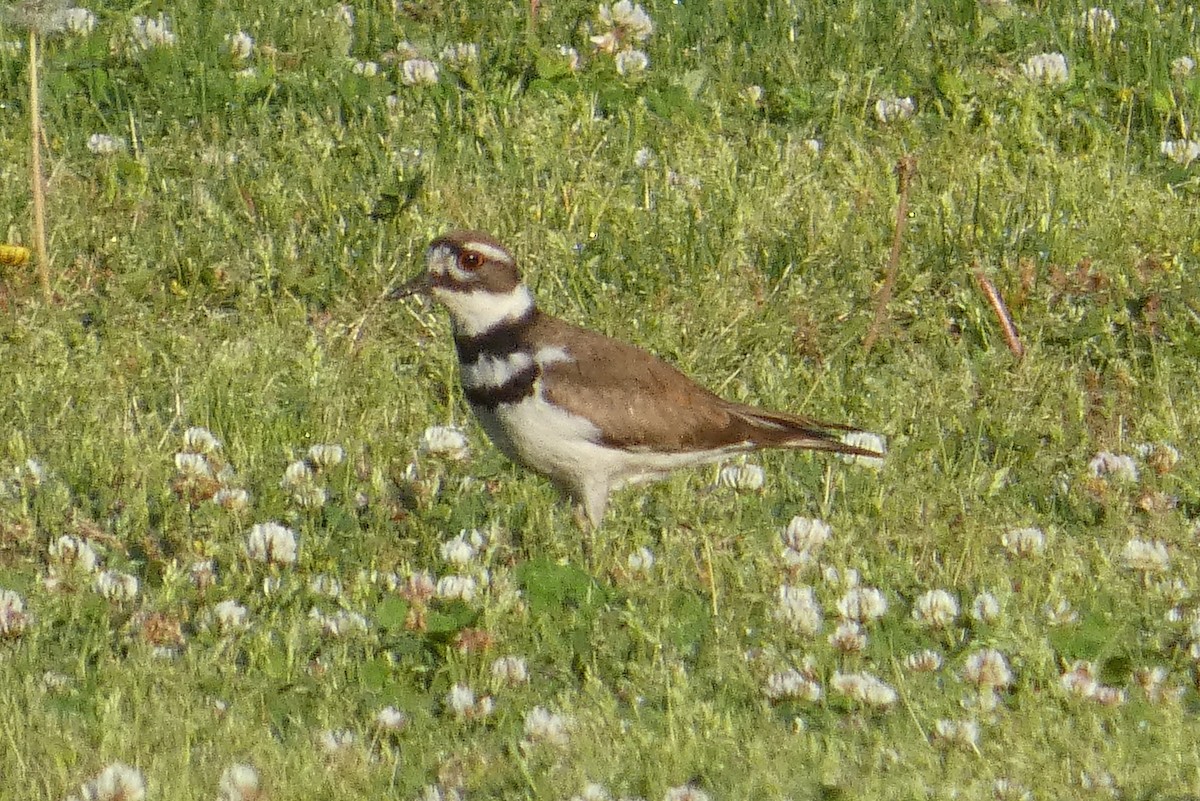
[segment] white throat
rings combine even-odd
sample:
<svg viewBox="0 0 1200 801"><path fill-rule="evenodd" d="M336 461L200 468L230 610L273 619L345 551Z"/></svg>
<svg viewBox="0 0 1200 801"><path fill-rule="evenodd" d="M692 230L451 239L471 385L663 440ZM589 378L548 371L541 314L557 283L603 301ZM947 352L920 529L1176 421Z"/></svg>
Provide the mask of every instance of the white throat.
<svg viewBox="0 0 1200 801"><path fill-rule="evenodd" d="M434 288L433 293L440 302L446 306L452 318L457 334L469 337L477 336L490 330L507 321L519 319L529 313L534 308L534 299L524 284L519 284L508 293L498 294L482 290L466 291Z"/></svg>

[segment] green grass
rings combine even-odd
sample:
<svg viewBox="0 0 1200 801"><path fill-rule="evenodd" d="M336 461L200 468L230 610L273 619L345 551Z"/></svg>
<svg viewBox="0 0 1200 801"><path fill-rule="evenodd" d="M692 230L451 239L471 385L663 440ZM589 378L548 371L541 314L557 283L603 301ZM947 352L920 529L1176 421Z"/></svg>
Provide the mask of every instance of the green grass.
<svg viewBox="0 0 1200 801"><path fill-rule="evenodd" d="M1171 61L1200 52L1197 16L1189 6L1115 3L1116 30L1107 44L1088 41L1076 3L992 7L968 2L792 4L650 3L649 72L625 79L587 41L599 24L593 4L546 2L533 30L523 3L356 3L353 29L320 4L284 0L243 14L238 3L179 4L169 10L176 47L141 53L127 45L130 18L158 8L109 3L90 36L47 41L44 94L55 305L43 306L28 268L0 267L0 588L18 592L31 616L23 634L0 641L0 799L63 799L115 760L138 767L154 799L212 799L226 766L253 763L272 798L417 798L425 786L462 787L470 798L570 799L589 781L652 801L689 782L716 798L1022 798L994 784L1002 778L1037 797L1189 797L1200 793L1195 641L1200 427L1197 168L1163 158L1158 143L1187 136L1200 108L1200 77L1171 78ZM431 237L454 227L484 228L511 245L544 309L652 349L730 398L857 424L889 438L888 464L877 473L811 454L767 453L761 493L710 490L713 468L617 494L588 565L570 509L544 480L506 464L473 422L459 391L447 320L434 308L378 300L389 286L413 274ZM253 503L240 517L176 493L174 456L189 425L210 428ZM470 570L491 580L472 601L416 600L389 587L387 574L452 573L439 544L475 527L492 538ZM19 90L0 121L0 212L8 241L28 241L27 126ZM839 654L830 643L844 586L848 568L889 601L860 654ZM895 227L897 160L917 158L897 285L880 342L863 350ZM90 575L56 567L48 546L64 534L91 540L104 566L139 578L136 600L104 600ZM458 41L479 44L479 65L430 87L401 87L393 55L408 41L427 59ZM314 443L340 443L347 459L317 477L329 496L322 509L299 510L279 482ZM1088 475L1091 457L1149 442L1172 443L1180 461L1128 483ZM824 518L834 529L815 566L788 573L779 534L794 515ZM986 647L1003 652L1016 678L990 710L962 676L968 657ZM295 567L268 567L245 556L250 525L278 519L300 542ZM796 634L775 617L780 584L812 585L825 614L820 634ZM869 710L831 689L835 671L874 673L899 694L890 710ZM1100 683L1127 692L1118 706L1067 697L1059 679L1075 660L1094 661ZM809 660L825 692L817 702L767 700L767 678ZM1028 353L1016 361L970 272L977 264L1005 295ZM460 464L419 452L423 430L448 422L464 426L473 456ZM916 598L938 587L955 595L963 614L945 631L921 628L911 614ZM537 705L571 718L569 745L529 744L523 721ZM1064 52L1071 79L1061 88L1031 85L1019 68L1029 55ZM1144 577L1121 558L1129 539L1165 542L1170 568ZM365 614L367 632L327 638L308 620L311 608ZM483 720L458 721L444 699L461 682L496 704ZM1041 555L1015 559L1000 544L1005 531L1026 525L1046 532ZM242 28L255 38L254 77L237 77L223 38ZM933 734L940 719L977 721L977 747L945 746ZM231 598L249 610L249 628L224 634L211 622L214 604ZM492 660L510 653L527 659L529 682L512 688L492 679ZM892 95L916 99L913 119L882 125L873 104ZM1161 666L1178 699L1150 699L1131 674ZM1000 599L1001 617L983 624L967 613L984 590ZM929 647L945 658L935 673L912 673L904 657ZM335 728L358 735L346 753L325 755L317 740ZM125 138L126 151L99 157L85 146L93 132ZM389 704L410 718L400 734L380 733L372 721ZM0 51L5 86L21 86L25 54ZM216 584L199 588L188 572L197 560L214 560ZM371 217L381 197L412 190L389 219ZM642 545L657 557L646 575L625 562ZM322 573L343 584L336 600L309 586ZM381 62L381 77L354 75L348 58ZM1064 600L1076 618L1054 626L1044 610ZM584 55L578 74L554 50L561 43Z"/></svg>

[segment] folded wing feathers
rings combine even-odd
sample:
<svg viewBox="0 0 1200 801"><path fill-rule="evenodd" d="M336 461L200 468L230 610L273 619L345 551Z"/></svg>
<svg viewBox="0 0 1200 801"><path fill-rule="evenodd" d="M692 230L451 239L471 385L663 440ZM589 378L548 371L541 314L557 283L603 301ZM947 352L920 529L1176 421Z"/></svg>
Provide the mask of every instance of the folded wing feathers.
<svg viewBox="0 0 1200 801"><path fill-rule="evenodd" d="M750 427L749 439L759 446L798 448L818 450L869 457L881 457L880 453L841 442L841 434L860 431L852 426L823 422L799 416L767 411L745 406L737 406L730 409L731 413Z"/></svg>

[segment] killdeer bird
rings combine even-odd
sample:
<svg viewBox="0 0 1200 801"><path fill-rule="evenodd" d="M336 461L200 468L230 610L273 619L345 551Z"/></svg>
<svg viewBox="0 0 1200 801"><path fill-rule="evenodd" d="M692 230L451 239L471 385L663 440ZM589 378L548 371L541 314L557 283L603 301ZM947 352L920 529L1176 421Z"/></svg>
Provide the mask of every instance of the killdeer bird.
<svg viewBox="0 0 1200 801"><path fill-rule="evenodd" d="M593 528L600 526L612 491L625 485L665 478L670 471L764 448L812 449L877 458L882 454L841 442L841 435L858 429L723 400L660 358L629 344L542 313L521 278L515 258L500 242L483 232L455 231L432 241L425 253L426 272L387 295L392 299L428 292L449 310L466 399L492 442L511 460L547 477L577 502Z"/></svg>

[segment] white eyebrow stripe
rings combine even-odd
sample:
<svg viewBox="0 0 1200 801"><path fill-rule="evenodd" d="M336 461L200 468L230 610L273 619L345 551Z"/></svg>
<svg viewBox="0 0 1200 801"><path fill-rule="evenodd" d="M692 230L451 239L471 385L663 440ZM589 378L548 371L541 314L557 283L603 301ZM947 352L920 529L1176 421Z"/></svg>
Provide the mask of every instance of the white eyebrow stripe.
<svg viewBox="0 0 1200 801"><path fill-rule="evenodd" d="M482 242L469 241L462 244L462 249L477 253L490 261L502 262L511 264L513 260L510 254L502 248Z"/></svg>

